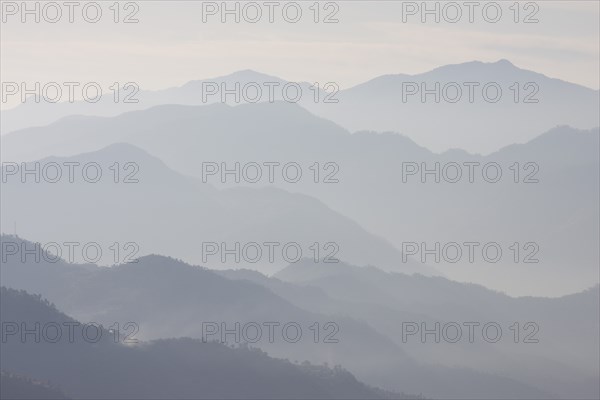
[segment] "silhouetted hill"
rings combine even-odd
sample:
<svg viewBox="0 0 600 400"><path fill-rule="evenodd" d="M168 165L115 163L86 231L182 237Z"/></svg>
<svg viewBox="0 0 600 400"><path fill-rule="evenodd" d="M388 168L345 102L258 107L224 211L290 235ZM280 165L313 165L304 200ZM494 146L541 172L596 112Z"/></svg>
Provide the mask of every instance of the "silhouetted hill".
<svg viewBox="0 0 600 400"><path fill-rule="evenodd" d="M599 393L597 356L600 351L597 339L600 335L600 289L598 285L579 293L557 298L529 297L510 297L477 285L455 282L439 277L410 276L403 274L385 272L373 267L365 268L343 264L314 267L308 263L297 263L288 267L262 283L286 298L289 291L291 299L305 299L314 291L327 294L328 301L316 303L305 301L319 311L320 307L331 312L345 313L351 317L366 321L376 329L394 340L416 359L449 365L478 366L481 370L492 371L526 382L556 394L560 397L596 398ZM457 343L421 343L418 336L405 343L398 333L403 331L402 322L425 323L429 330L437 324L462 323L473 321L483 325L490 322L498 323L504 330L503 340L491 346L482 340L471 343L464 338ZM528 333L536 332L531 337L536 339L536 343L524 343L522 334L516 344L512 337L516 322L520 330L529 322ZM277 289L282 285L292 284L304 289L303 293ZM236 272L228 271L230 277L236 276Z"/></svg>
<svg viewBox="0 0 600 400"><path fill-rule="evenodd" d="M2 283L11 287L41 294L50 299L59 307L80 320L101 322L107 327L114 323L136 322L140 328L135 337L145 340L164 338L190 337L199 339L203 337L203 323L225 323L226 329L233 329L237 321L242 327L251 324L277 323L279 327L289 323L297 323L303 331L300 340L291 343L283 338L280 330L276 330L275 340L271 342L265 330L259 341L251 344L265 350L272 356L294 360L307 360L316 364L339 364L368 384L391 390L418 393L436 397L455 397L459 395L470 398L494 397L517 398L534 398L549 397L545 392L517 380L466 368L455 368L424 363L407 355L405 347L394 338L380 333L378 327L352 317L352 308L307 307L311 300L304 296L306 303L292 296L286 297L273 288L243 279L227 279L212 271L187 265L174 259L155 255L142 258L136 263L105 268L89 266L84 268L59 261L54 263L29 261L24 263L10 256L0 271ZM286 291L301 296L311 292L298 287ZM320 332L316 343L314 337L315 322ZM224 341L235 343L233 335L229 334ZM353 302L360 308L360 296ZM224 339L217 334L209 338ZM328 297L322 295L320 299L326 301ZM402 332L393 332L396 337Z"/></svg>
<svg viewBox="0 0 600 400"><path fill-rule="evenodd" d="M104 329L101 340L93 344L82 339L83 327L77 326L73 330L75 339L72 343L65 339L52 343L10 337L2 346L1 359L4 368L41 379L48 379L61 385L68 394L76 398L102 399L145 398L299 398L406 398L399 395L371 388L357 381L351 374L339 367L331 368L307 364L296 365L287 361L270 358L263 351L243 346L234 349L214 342L204 343L200 340L184 339L165 340L128 346L111 341L112 333ZM43 325L50 323L61 325L76 322L37 296L1 287L2 323L13 322L31 327L37 322ZM10 378L8 390L15 390L17 396L32 387L17 387L18 382Z"/></svg>

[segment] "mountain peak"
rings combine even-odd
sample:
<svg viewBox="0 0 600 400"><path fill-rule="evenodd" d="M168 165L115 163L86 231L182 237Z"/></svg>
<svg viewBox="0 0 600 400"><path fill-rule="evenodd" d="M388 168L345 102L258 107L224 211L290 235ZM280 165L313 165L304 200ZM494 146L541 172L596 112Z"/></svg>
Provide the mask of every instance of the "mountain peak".
<svg viewBox="0 0 600 400"><path fill-rule="evenodd" d="M501 59L494 62L485 62L477 60L460 63L441 66L423 74L418 75L427 75L436 73L467 74L474 74L486 72L496 72L500 71L507 72L520 69L507 59Z"/></svg>
<svg viewBox="0 0 600 400"><path fill-rule="evenodd" d="M506 66L515 67L515 65L508 60L506 59L501 59L492 64L502 66Z"/></svg>

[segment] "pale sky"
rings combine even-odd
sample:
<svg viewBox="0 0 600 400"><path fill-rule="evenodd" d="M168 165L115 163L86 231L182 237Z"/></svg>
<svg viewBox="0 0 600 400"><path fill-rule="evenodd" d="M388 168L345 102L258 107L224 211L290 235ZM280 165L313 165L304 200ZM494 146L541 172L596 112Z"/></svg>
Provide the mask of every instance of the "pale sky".
<svg viewBox="0 0 600 400"><path fill-rule="evenodd" d="M454 24L443 20L436 24L431 15L426 23L420 22L420 13L408 17L404 23L402 9L410 2L376 1L338 1L324 10L325 1L320 3L320 19L337 8L338 23L313 23L312 1L299 2L304 14L296 25L283 20L281 7L275 9L275 23L266 22L268 8L262 5L263 18L259 23L235 22L220 23L219 14L202 23L202 1L137 1L139 24L113 23L112 1L99 2L104 14L96 25L84 21L80 9L75 9L75 23L68 23L68 9L64 6L62 19L53 24L42 20L36 24L31 16L22 24L20 10L14 16L3 12L0 32L0 79L4 82L97 82L108 87L114 82L137 82L142 89L161 89L181 85L191 80L222 76L238 70L252 69L292 81L337 82L341 88L346 88L385 74L425 72L442 65L478 60L486 62L508 59L517 66L596 89L600 87L599 1L557 1L519 2L519 23L514 23L513 1L498 1L503 13L498 23L485 22L482 13L483 1L474 12L475 23L468 22L468 8L461 5L462 19ZM539 22L526 24L521 21L532 12ZM135 9L120 10L120 18ZM2 108L15 107L14 103L2 103ZM455 11L448 8L448 16L452 19ZM10 2L2 1L3 11ZM435 2L427 2L433 8Z"/></svg>

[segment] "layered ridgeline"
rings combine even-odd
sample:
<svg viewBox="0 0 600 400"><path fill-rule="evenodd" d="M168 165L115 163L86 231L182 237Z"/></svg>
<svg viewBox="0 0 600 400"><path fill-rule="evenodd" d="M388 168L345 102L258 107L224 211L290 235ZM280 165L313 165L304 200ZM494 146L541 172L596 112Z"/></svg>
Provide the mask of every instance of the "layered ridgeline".
<svg viewBox="0 0 600 400"><path fill-rule="evenodd" d="M125 262L132 258L153 253L168 254L192 263L215 267L232 267L249 264L266 273L273 273L290 263L309 256L316 263L333 263L343 260L361 265L372 264L409 273L433 274L435 269L412 262L403 263L401 253L389 242L368 232L356 223L311 197L275 188L243 188L217 189L198 178L184 176L168 168L163 162L134 146L120 143L94 152L63 158L52 157L26 164L4 163L2 171L5 181L1 195L2 232L14 232L15 227L19 234L45 244L58 242L66 258L76 261L93 261L107 265ZM71 255L65 245L70 242L78 242L78 248ZM88 250L83 249L87 243L100 248ZM37 168L39 174L31 173Z"/></svg>
<svg viewBox="0 0 600 400"><path fill-rule="evenodd" d="M51 103L29 97L27 102L3 113L2 134L29 127L46 125L70 115L114 116L121 113L165 104L200 105L224 101L230 105L277 100L296 102L316 114L327 118L352 131L362 130L395 131L406 134L421 145L436 151L459 147L467 150L487 153L516 142L524 142L557 125L567 124L582 129L588 129L600 125L597 111L600 105L598 91L516 67L505 59L494 63L471 62L444 66L418 75L396 74L382 76L341 91L332 76L331 81L318 84L289 82L283 79L248 70L225 76L189 82L179 87L156 91L137 91L132 87L122 88L120 101L115 103L112 92L105 94L99 102ZM138 102L124 103L123 96L129 96Z"/></svg>
<svg viewBox="0 0 600 400"><path fill-rule="evenodd" d="M272 288L275 292L300 304L309 292L301 294L282 289L288 285L322 291L335 301L331 309L365 321L393 340L417 360L451 366L460 366L502 375L534 385L563 398L598 398L599 373L597 359L599 351L598 337L600 333L600 286L582 292L558 298L526 297L510 297L477 285L455 282L442 278L384 272L376 268L361 268L343 264L314 267L308 263L291 265L270 279L251 279ZM491 345L482 332L487 323L501 328L501 339ZM435 333L436 322L442 326L438 344L433 333L426 334L424 328ZM250 279L239 271L228 271L228 277ZM467 327L470 321L476 324L471 337ZM460 334L455 331L456 323L461 326ZM487 332L493 337L494 327ZM418 327L406 326L414 322ZM409 333L405 337L397 332ZM423 333L427 338L423 344ZM360 293L359 300L354 293Z"/></svg>
<svg viewBox="0 0 600 400"><path fill-rule="evenodd" d="M413 397L387 392L364 385L351 374L338 366L331 368L304 363L300 364L270 357L260 350L243 345L232 347L216 342L182 338L132 343L133 338L123 339L114 327L110 330L74 320L61 312L46 300L26 292L2 287L0 291L2 326L17 326L17 332L4 334L0 355L3 371L2 376L2 398L67 398L98 399L238 398L284 398L397 399ZM37 343L35 333L22 336L21 327L36 332L35 325L39 324ZM49 382L60 387L60 391L46 382L43 386L40 381ZM65 334L58 338L57 332Z"/></svg>
<svg viewBox="0 0 600 400"><path fill-rule="evenodd" d="M97 150L116 142L127 142L143 148L175 170L216 186L273 186L313 196L335 211L352 219L369 231L385 238L400 252L413 253L413 258L435 266L439 272L455 279L479 283L514 294L561 295L583 290L598 283L598 206L599 129L582 131L566 127L557 127L545 133L538 131L530 133L539 136L524 144L513 144L484 157L457 150L437 154L417 145L405 136L393 133L363 132L352 134L330 121L322 119L291 103L243 105L235 107L219 104L204 106L164 106L128 113L112 118L72 117L43 128L34 128L12 133L2 138L3 160L36 160L50 155L69 156ZM389 264L389 256L382 253L379 260L364 257L347 260L360 265L370 263L383 268ZM284 177L283 166L295 162L303 174L296 182L294 167ZM440 251L449 243L458 243L462 254L456 258L457 250L452 248L444 255ZM493 250L483 255L486 244L497 245L502 252L498 260ZM366 243L361 243L356 253L376 255ZM472 258L465 243L478 243ZM279 163L270 180L268 163ZM438 258L423 250L435 248L439 242ZM243 198L244 191L239 189L229 196ZM260 166L260 178L256 179L256 164ZM322 230L319 223L312 234L316 235ZM238 184L234 173L226 173L238 168ZM442 128L438 135L445 135L448 131ZM158 249L159 253L179 254ZM181 195L172 199L181 203Z"/></svg>
<svg viewBox="0 0 600 400"><path fill-rule="evenodd" d="M137 262L110 267L70 264L49 255L41 256L38 263L29 255L23 263L21 255L10 255L6 255L0 274L3 284L9 287L43 295L59 308L81 321L94 321L109 327L116 323L123 327L128 322L136 323L135 337L144 340L187 337L196 339L207 338L234 344L248 342L275 357L321 364L340 365L367 384L398 392L417 393L436 398L551 398L554 387L536 384L479 365L467 345L461 347L465 365L471 357L475 367L448 363L442 365L431 357L427 360L411 347L420 342L402 343L401 319L410 317L410 321L430 320L438 316L424 307L394 304L383 306L373 302L368 291L349 285L353 299L343 298L333 291L331 296L316 285L307 287L302 283L287 283L258 274L256 279L250 278L243 272L214 271L188 265L174 259L154 255L140 258ZM587 374L579 371L582 361L574 368L569 360L569 365L558 369L564 376L562 381L586 385L567 391L579 395L589 390L590 384L585 382ZM547 366L550 374L560 363L551 358L534 357L531 362L538 368ZM34 244L6 234L2 239L4 249L14 242L32 249ZM424 283L411 303L438 286L433 279ZM464 305L464 317L470 320L481 317ZM510 366L521 360L508 358L503 365ZM410 314L400 312L394 317L394 310L411 308ZM283 329L288 324L296 326L302 332L299 338L294 327ZM256 341L256 324L260 325L262 334ZM409 279L406 275L393 275L393 280ZM488 344L485 354L493 355L492 345ZM353 273L352 267L344 264L341 268ZM267 327L270 323L274 330L271 337ZM365 314L370 311L375 314L368 318ZM511 341L507 332L503 340ZM301 269L307 264L303 262L298 264ZM445 297L444 303L452 302Z"/></svg>

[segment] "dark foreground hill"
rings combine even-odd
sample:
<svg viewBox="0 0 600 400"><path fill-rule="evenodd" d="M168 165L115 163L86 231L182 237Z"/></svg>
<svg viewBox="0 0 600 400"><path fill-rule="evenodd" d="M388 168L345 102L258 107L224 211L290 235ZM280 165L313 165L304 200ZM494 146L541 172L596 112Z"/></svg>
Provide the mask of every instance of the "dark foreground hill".
<svg viewBox="0 0 600 400"><path fill-rule="evenodd" d="M13 324L35 331L36 322L40 324L38 338L33 333L23 336L18 333L6 336L2 344L1 360L3 369L33 378L20 380L3 373L2 382L8 382L7 393L12 399L27 393L34 398L45 398L51 389L32 384L33 380L48 381L60 386L67 395L76 398L111 399L222 398L337 398L350 399L401 398L405 397L374 389L360 382L350 373L338 366L332 368L304 363L300 365L284 360L272 358L262 351L244 346L233 348L217 343L191 339L163 340L148 343L124 344L121 337L104 328L89 334L85 332L86 327L57 310L54 306L41 298L24 292L2 287L0 291L1 316L3 327ZM56 329L50 327L61 326L63 335L57 339ZM74 326L70 332L67 326Z"/></svg>

